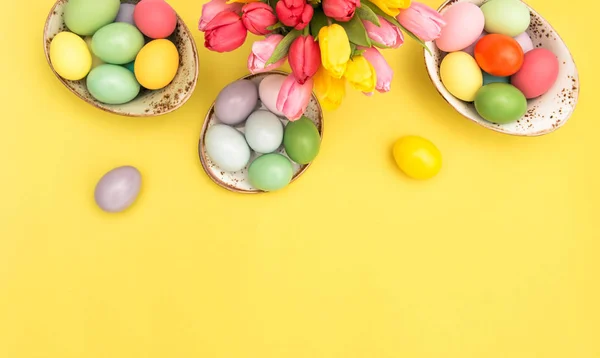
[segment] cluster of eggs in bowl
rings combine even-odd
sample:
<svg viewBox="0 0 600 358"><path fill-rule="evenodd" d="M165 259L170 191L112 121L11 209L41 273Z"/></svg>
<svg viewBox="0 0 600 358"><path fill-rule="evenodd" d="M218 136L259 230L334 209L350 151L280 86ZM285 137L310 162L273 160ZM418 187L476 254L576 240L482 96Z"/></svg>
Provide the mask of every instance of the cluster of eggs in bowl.
<svg viewBox="0 0 600 358"><path fill-rule="evenodd" d="M480 97L490 103L495 102L501 106L502 98L520 98L514 112L518 112L517 117L507 122L488 120L496 113L488 111L475 103L474 98L465 99L449 83L448 68L456 66L446 66L454 62L466 62L468 56L475 67L480 66L485 58L481 57L475 62L477 46L470 46L458 52L446 52L439 48L445 48L445 41L427 43L427 48L424 52L426 66L429 77L438 91L451 106L465 117L489 129L506 134L525 136L536 136L550 133L565 124L572 114L577 103L579 90L578 72L573 59L566 45L548 22L533 9L519 0L448 0L437 9L449 23L461 17L461 24L455 27L470 29L483 24L483 16L481 10L461 13L456 9L469 9L477 7L487 11L486 17L498 19L495 24L485 22L486 30L498 23L503 23L516 28L525 23L526 29L523 34L510 34L516 38L512 42L520 44L526 52L524 66L534 58L537 62L542 57L553 58L551 62L555 62L556 66L538 76L537 70L531 71L531 65L528 70L532 76L526 85L532 87L543 82L544 77L552 81L538 97L530 95L521 78L493 78L480 70L478 74L484 83L501 82L484 85L479 91ZM474 34L476 42L472 45L479 45L480 50L485 50L486 45L501 40L502 35L483 35ZM508 11L512 5L524 8L525 15L517 17L515 11ZM503 64L504 59L487 56ZM503 93L496 97L503 90L511 90L511 93ZM460 74L455 74L455 79L460 79ZM482 18L476 20L473 14ZM468 82L465 75L464 85ZM480 43L482 39L486 39L485 43ZM491 53L491 46L486 50ZM508 82L514 81L511 86Z"/></svg>
<svg viewBox="0 0 600 358"><path fill-rule="evenodd" d="M148 117L169 113L183 105L192 95L198 77L198 54L192 35L182 20L165 1L143 0L102 1L94 0L58 0L51 9L44 28L44 49L49 66L63 85L84 101L107 112L125 116ZM135 62L121 64L125 55L133 50L143 61L138 67L139 74L135 74ZM153 16L157 9L170 14L159 21ZM113 43L117 45L126 42L128 46L118 52ZM169 35L159 34L153 30L168 28ZM134 22L134 9L140 16ZM88 68L88 58L92 59L91 68ZM90 13L86 8L99 9ZM158 74L165 79L157 82ZM70 66L73 62L81 68ZM119 81L109 81L110 77Z"/></svg>

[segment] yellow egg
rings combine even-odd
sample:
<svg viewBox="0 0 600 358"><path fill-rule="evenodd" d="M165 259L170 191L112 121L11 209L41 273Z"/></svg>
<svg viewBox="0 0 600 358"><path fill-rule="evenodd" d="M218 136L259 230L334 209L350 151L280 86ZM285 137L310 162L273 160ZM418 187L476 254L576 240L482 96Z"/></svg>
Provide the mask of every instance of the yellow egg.
<svg viewBox="0 0 600 358"><path fill-rule="evenodd" d="M63 78L69 80L79 80L85 77L90 71L92 64L92 56L84 40L76 34L69 32L61 32L55 36L50 45L50 60L55 71Z"/></svg>
<svg viewBox="0 0 600 358"><path fill-rule="evenodd" d="M151 90L155 90L160 89L168 85L173 79L177 72L179 64L179 54L174 44L168 40L162 39L158 39L150 42L141 49L136 58L134 72L139 83L144 87Z"/></svg>
<svg viewBox="0 0 600 358"><path fill-rule="evenodd" d="M440 72L441 80L447 90L454 96L464 101L473 102L476 94L483 84L483 77L482 72L474 58L465 52L455 52L447 54L441 63Z"/></svg>

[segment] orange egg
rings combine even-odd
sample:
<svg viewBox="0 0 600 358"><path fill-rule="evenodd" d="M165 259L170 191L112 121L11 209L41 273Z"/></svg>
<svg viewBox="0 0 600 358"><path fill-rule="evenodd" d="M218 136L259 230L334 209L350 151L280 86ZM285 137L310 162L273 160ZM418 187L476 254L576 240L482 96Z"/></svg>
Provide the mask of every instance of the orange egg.
<svg viewBox="0 0 600 358"><path fill-rule="evenodd" d="M510 76L518 72L522 65L524 60L524 54L522 48L516 40L508 36L499 34L490 34L481 38L475 47L474 54L478 65L486 72L492 75L500 77Z"/></svg>

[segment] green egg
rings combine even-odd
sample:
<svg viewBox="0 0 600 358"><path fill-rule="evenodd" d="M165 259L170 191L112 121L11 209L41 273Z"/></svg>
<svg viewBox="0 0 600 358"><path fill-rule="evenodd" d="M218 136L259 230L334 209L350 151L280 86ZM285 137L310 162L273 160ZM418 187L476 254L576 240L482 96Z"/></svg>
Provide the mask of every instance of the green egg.
<svg viewBox="0 0 600 358"><path fill-rule="evenodd" d="M520 0L490 0L481 6L485 21L485 31L491 34L501 34L514 37L526 31L530 24L530 12L527 6Z"/></svg>
<svg viewBox="0 0 600 358"><path fill-rule="evenodd" d="M499 124L505 124L513 122L521 118L527 112L527 101L522 92L512 85L504 83L491 83L481 88L476 95L474 104L478 113L487 121Z"/></svg>
<svg viewBox="0 0 600 358"><path fill-rule="evenodd" d="M289 122L285 129L283 142L287 155L295 162L302 165L310 163L317 155L320 148L321 140L318 129L311 120L304 116L298 120Z"/></svg>
<svg viewBox="0 0 600 358"><path fill-rule="evenodd" d="M132 72L121 66L109 64L104 64L95 68L88 74L86 82L88 90L93 97L99 101L106 104L121 104L126 103L134 99L138 94L140 90L140 86Z"/></svg>
<svg viewBox="0 0 600 358"><path fill-rule="evenodd" d="M106 63L117 64L125 64L135 60L136 57L144 45L144 37L140 31L134 26L127 23L120 22L110 24L103 27L94 34L92 41L92 49L93 53Z"/></svg>
<svg viewBox="0 0 600 358"><path fill-rule="evenodd" d="M134 73L135 63L135 61L132 61L124 65L123 66L129 70L133 73Z"/></svg>
<svg viewBox="0 0 600 358"><path fill-rule="evenodd" d="M69 30L79 35L85 36L92 35L102 27L114 21L118 13L121 4L119 0L70 0L65 4L64 17L65 23Z"/></svg>
<svg viewBox="0 0 600 358"><path fill-rule="evenodd" d="M293 176L293 166L289 159L282 155L277 153L269 153L261 156L254 160L249 167L248 172L249 183L256 188L263 191L275 191L283 188L289 184Z"/></svg>

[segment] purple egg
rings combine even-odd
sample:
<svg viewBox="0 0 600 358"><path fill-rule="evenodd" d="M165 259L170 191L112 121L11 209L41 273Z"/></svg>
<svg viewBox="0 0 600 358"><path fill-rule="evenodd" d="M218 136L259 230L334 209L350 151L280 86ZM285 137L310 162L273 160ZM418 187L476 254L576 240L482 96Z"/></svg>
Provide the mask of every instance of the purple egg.
<svg viewBox="0 0 600 358"><path fill-rule="evenodd" d="M135 26L133 15L135 7L135 5L133 4L129 4L125 3L120 5L120 7L119 11L115 20L115 22L123 22L128 23Z"/></svg>
<svg viewBox="0 0 600 358"><path fill-rule="evenodd" d="M215 102L214 109L215 115L222 123L230 125L235 125L244 121L253 112L257 105L258 101L258 89L256 84L249 80L238 80L228 85L219 93Z"/></svg>
<svg viewBox="0 0 600 358"><path fill-rule="evenodd" d="M113 213L120 212L131 206L138 196L141 186L141 174L137 169L131 166L123 166L114 169L105 174L98 183L95 189L95 200L98 206L104 211Z"/></svg>
<svg viewBox="0 0 600 358"><path fill-rule="evenodd" d="M513 38L520 44L522 48L524 53L526 53L534 49L534 45L532 40L529 35L525 32L524 32Z"/></svg>

